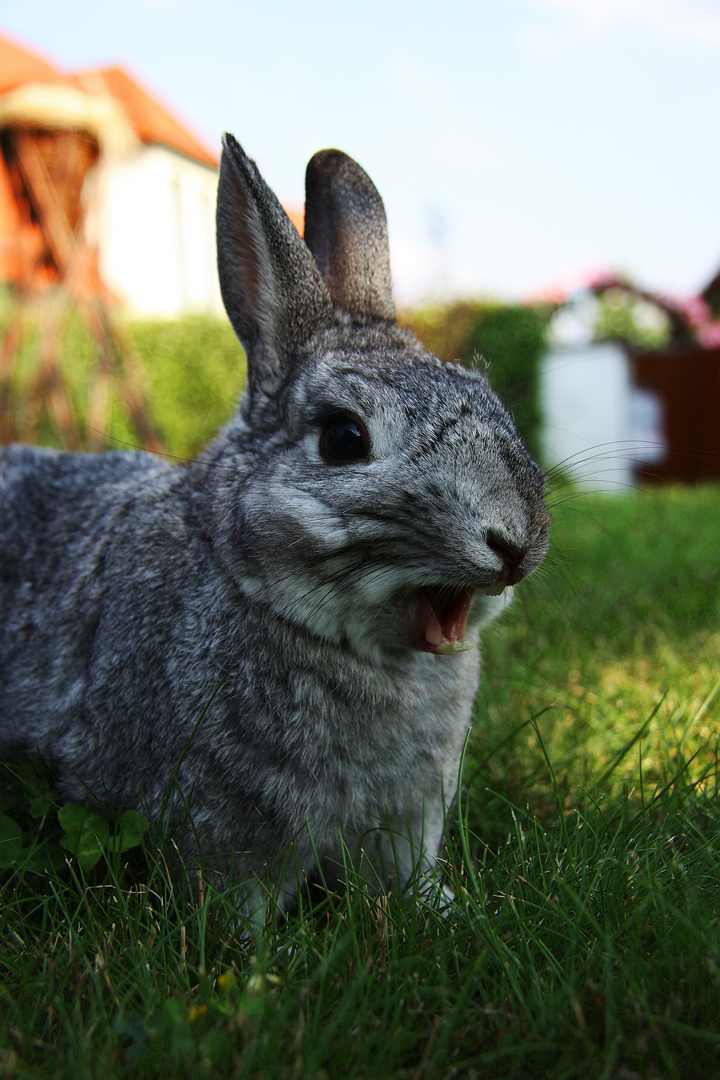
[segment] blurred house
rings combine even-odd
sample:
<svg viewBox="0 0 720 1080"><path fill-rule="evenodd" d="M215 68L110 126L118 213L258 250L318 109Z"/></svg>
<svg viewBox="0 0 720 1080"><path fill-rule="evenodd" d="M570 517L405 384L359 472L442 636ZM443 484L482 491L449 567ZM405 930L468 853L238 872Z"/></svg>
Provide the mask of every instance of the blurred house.
<svg viewBox="0 0 720 1080"><path fill-rule="evenodd" d="M554 320L554 344L542 362L540 386L546 464L563 470L581 485L607 492L620 491L639 482L720 480L720 273L699 296L683 302L634 288L625 282L603 274L574 294L563 299ZM668 322L669 336L664 347L653 350L633 348L622 340L593 341L593 299L609 290L624 290L641 301L655 305Z"/></svg>
<svg viewBox="0 0 720 1080"><path fill-rule="evenodd" d="M667 452L661 403L654 394L641 391L634 385L628 352L619 342L555 344L542 360L540 375L541 408L543 417L542 446L545 466L563 471L582 487L607 493L622 492L634 484L638 470L663 460Z"/></svg>
<svg viewBox="0 0 720 1080"><path fill-rule="evenodd" d="M119 301L134 315L171 317L188 312L222 313L216 268L215 220L218 156L121 67L103 68L69 73L23 47L0 36L0 281L27 293L62 280L75 295L94 294Z"/></svg>

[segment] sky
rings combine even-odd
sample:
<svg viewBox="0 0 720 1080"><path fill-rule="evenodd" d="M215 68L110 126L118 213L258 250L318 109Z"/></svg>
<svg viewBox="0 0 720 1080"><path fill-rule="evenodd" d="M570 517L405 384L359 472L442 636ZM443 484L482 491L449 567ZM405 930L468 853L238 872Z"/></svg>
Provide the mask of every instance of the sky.
<svg viewBox="0 0 720 1080"><path fill-rule="evenodd" d="M305 163L318 148L335 145L357 159L375 181L387 208L396 297L402 305L436 297L473 296L517 300L580 285L587 275L602 270L625 273L638 285L685 298L697 293L720 268L720 0L445 0L365 0L351 4L333 0L101 0L0 0L0 30L68 69L123 64L215 150L225 129L234 133L283 201L302 204Z"/></svg>

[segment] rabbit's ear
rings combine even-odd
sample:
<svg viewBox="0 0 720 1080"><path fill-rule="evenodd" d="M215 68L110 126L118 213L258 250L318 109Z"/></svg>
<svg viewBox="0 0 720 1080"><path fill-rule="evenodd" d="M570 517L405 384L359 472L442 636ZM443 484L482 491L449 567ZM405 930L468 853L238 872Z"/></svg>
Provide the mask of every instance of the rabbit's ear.
<svg viewBox="0 0 720 1080"><path fill-rule="evenodd" d="M370 178L352 158L335 149L326 149L314 155L307 167L306 180L305 241L313 255L336 307L354 316L395 320L396 314L392 294L387 222L382 199Z"/></svg>
<svg viewBox="0 0 720 1080"><path fill-rule="evenodd" d="M249 386L272 394L282 383L290 355L319 329L329 326L333 320L333 304L310 252L278 201L261 176L254 162L249 159L233 136L226 133L220 168L217 209L218 268L221 291L227 314L247 354Z"/></svg>

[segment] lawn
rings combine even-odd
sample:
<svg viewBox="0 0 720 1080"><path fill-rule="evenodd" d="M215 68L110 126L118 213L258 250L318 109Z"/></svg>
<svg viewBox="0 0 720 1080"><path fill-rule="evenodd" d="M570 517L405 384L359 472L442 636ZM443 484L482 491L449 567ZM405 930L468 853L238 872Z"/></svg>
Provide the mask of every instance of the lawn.
<svg viewBox="0 0 720 1080"><path fill-rule="evenodd" d="M87 869L58 842L73 829L72 815L58 815L45 777L25 772L7 780L3 814L22 828L21 838L8 831L1 901L0 1075L24 1077L294 1077L424 1080L451 1078L720 1078L720 821L718 749L720 726L720 488L666 489L606 498L580 494L559 484L549 497L555 523L546 568L518 589L513 608L484 638L485 670L463 768L461 799L449 822L448 878L457 900L444 914L428 898L380 898L351 883L342 893L313 892L286 920L271 917L263 933L247 937L229 894L217 894L208 883L187 891L156 836L129 823L105 838L96 866Z"/></svg>

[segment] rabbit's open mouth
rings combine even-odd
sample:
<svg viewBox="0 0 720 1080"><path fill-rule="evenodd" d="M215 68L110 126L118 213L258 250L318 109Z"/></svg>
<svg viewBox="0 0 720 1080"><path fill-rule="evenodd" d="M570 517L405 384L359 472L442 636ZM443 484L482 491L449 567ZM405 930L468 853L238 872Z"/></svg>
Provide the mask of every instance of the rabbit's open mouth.
<svg viewBox="0 0 720 1080"><path fill-rule="evenodd" d="M413 637L418 648L424 651L436 653L449 653L463 651L473 646L463 641L467 627L467 620L474 593L471 588L457 589L450 591L446 588L425 589L419 594L413 631Z"/></svg>

